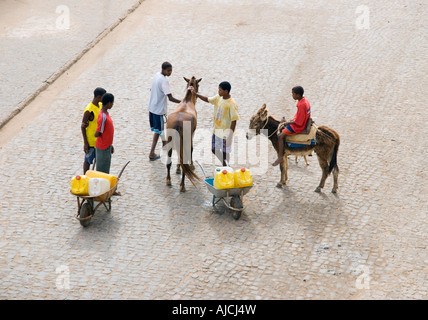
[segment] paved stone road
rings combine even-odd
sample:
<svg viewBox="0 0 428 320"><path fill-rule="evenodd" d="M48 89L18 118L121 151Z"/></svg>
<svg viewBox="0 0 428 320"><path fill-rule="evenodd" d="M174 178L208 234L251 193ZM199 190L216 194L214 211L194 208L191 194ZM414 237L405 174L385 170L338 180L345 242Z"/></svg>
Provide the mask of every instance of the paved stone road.
<svg viewBox="0 0 428 320"><path fill-rule="evenodd" d="M2 76L0 80L0 127L6 123L11 117L24 108L34 97L51 83L86 51L90 49L109 30L115 26L142 1L134 0L112 1L83 1L55 0L47 1L37 0L27 1L5 0L0 2L0 72Z"/></svg>
<svg viewBox="0 0 428 320"><path fill-rule="evenodd" d="M365 1L319 1L310 5L303 1L146 0L117 30L98 44L109 48L91 67L71 83L44 112L1 148L0 249L0 297L4 299L427 299L427 240L427 144L423 91L427 86L426 4L422 1ZM151 140L146 111L152 77L165 59L175 65L170 81L174 96L181 97L184 92L184 76L202 77L200 92L207 95L215 94L219 81L229 80L242 118L237 128L246 129L251 115L265 102L271 115L292 117L296 107L289 90L298 83L304 87L317 123L333 128L341 134L339 190L337 196L330 193L332 182L330 177L323 194L313 193L321 174L316 158L309 158L310 165L290 163L288 187L277 190L278 168L255 176L257 186L244 198L245 210L241 220L235 221L228 211L218 215L211 206L211 195L202 184L195 187L188 183L186 194L179 193L178 177L174 177L171 189L165 185L166 170L162 163L147 161ZM82 148L79 123L83 106L88 103L93 87L102 85L117 96L112 113L116 130L112 171L118 173L127 160L131 160L120 183L121 197L114 200L110 214L101 209L87 228L82 228L74 218L77 208L76 199L68 193L71 176L81 173ZM211 127L212 108L207 104L197 101L200 134ZM205 169L210 173L216 166L205 152L210 144L200 139L194 148ZM269 144L269 163L276 158ZM236 165L249 165L254 159L245 159ZM121 41L108 41L117 32Z"/></svg>

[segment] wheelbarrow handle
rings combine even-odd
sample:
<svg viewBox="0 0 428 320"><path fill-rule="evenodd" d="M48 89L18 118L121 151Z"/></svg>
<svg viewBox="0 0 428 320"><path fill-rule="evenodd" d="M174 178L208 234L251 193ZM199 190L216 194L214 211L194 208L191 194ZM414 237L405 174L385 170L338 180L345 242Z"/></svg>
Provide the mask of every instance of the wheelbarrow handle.
<svg viewBox="0 0 428 320"><path fill-rule="evenodd" d="M202 171L205 177L206 179L207 177L207 176L205 172L205 171L200 163L196 160L194 161L198 164Z"/></svg>
<svg viewBox="0 0 428 320"><path fill-rule="evenodd" d="M126 167L130 162L131 161L128 161L121 170L118 176L118 178L119 180L121 176Z"/></svg>

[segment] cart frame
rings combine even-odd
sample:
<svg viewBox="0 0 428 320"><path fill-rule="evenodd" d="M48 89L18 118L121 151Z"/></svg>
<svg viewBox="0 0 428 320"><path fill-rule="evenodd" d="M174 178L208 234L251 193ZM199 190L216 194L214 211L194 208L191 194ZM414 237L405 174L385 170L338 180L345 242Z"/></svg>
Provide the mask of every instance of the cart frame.
<svg viewBox="0 0 428 320"><path fill-rule="evenodd" d="M88 196L74 195L77 199L78 208L75 218L80 221L80 224L84 227L88 226L90 221L94 216L98 208L103 204L105 208L109 213L111 210L111 199L117 189L118 184L121 176L126 167L130 161L128 161L121 170L117 178L116 184L110 190L103 194L96 196ZM95 202L99 202L96 206Z"/></svg>
<svg viewBox="0 0 428 320"><path fill-rule="evenodd" d="M254 182L252 186L238 188L222 189L218 189L213 186L214 178L207 178L205 171L198 161L195 161L200 167L203 172L205 177L204 181L208 189L213 195L212 201L212 205L216 208L216 206L221 200L227 208L232 211L232 215L235 220L238 220L245 208L242 203L243 201L243 196L249 192L255 185Z"/></svg>

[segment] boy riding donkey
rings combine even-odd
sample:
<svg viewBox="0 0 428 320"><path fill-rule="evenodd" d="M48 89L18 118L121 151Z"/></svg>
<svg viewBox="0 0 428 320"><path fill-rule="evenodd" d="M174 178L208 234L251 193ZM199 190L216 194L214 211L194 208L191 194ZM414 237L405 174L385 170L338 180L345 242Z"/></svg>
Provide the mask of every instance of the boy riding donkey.
<svg viewBox="0 0 428 320"><path fill-rule="evenodd" d="M284 128L278 136L278 159L271 165L275 166L279 165L283 160L284 145L286 136L294 135L302 132L306 129L307 123L311 116L311 108L309 103L307 99L303 96L304 90L301 86L297 86L292 88L292 95L294 100L298 100L297 106L297 111L293 119L293 120L286 122L282 125Z"/></svg>

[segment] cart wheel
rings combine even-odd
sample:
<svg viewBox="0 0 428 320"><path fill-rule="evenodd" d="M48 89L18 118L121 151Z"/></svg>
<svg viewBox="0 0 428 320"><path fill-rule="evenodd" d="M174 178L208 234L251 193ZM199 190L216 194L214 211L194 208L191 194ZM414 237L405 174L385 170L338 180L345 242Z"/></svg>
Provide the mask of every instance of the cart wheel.
<svg viewBox="0 0 428 320"><path fill-rule="evenodd" d="M239 196L235 195L234 197L233 195L230 201L230 206L237 209L241 209L243 208L241 199ZM232 215L235 220L238 220L241 216L242 211L234 211L233 209Z"/></svg>
<svg viewBox="0 0 428 320"><path fill-rule="evenodd" d="M92 215L92 207L90 203L86 202L81 206L80 213L80 219L84 219ZM81 225L84 227L86 227L89 225L90 221L90 219L85 219L87 220L79 220Z"/></svg>

